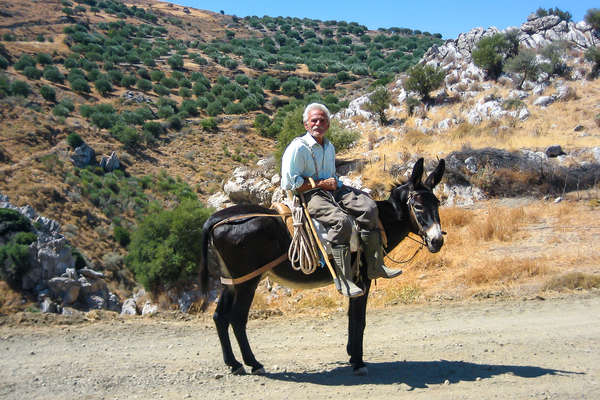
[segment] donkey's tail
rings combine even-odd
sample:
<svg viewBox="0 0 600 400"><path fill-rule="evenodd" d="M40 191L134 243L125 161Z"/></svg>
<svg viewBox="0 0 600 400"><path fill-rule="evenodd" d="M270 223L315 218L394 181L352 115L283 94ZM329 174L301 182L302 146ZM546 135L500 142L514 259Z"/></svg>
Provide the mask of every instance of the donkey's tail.
<svg viewBox="0 0 600 400"><path fill-rule="evenodd" d="M203 227L201 243L201 259L199 273L200 286L200 290L204 300L201 309L204 310L208 307L209 288L209 269L208 265L209 253L208 255L209 248L209 244L212 231L212 227L215 223L211 223L211 219L209 219L204 225Z"/></svg>

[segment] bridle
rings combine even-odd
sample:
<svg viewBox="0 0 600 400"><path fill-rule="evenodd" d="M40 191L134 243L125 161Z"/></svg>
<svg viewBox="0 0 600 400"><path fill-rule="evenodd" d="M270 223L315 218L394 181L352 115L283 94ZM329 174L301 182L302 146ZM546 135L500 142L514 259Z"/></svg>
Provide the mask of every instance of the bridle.
<svg viewBox="0 0 600 400"><path fill-rule="evenodd" d="M418 233L420 240L414 238L407 234L407 238L419 244L420 245L414 253L408 258L404 260L397 260L391 257L384 247L384 258L388 258L390 260L395 263L401 264L405 264L413 260L421 249L427 245L423 239L425 232L421 222L417 216L416 212L414 208L415 202L415 197L417 193L415 190L409 190L407 201L407 204L410 216L413 220L418 229Z"/></svg>

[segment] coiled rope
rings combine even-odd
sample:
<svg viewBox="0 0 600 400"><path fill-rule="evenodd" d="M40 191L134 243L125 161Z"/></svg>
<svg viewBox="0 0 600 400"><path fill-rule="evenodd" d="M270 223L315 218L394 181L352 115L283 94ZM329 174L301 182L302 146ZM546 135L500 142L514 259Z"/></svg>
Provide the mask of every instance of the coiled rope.
<svg viewBox="0 0 600 400"><path fill-rule="evenodd" d="M288 250L288 258L293 268L302 272L307 275L313 273L320 262L320 258L317 252L317 245L312 235L307 233L311 230L306 226L307 222L302 207L295 198L292 208L292 216L294 231L291 244Z"/></svg>

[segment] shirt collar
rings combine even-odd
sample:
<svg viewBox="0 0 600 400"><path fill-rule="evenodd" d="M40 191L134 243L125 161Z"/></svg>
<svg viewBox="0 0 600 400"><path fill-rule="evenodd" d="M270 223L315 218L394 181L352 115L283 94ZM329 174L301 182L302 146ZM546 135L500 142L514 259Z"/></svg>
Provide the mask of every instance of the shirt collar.
<svg viewBox="0 0 600 400"><path fill-rule="evenodd" d="M314 138L309 132L305 132L307 133L303 136L303 138L307 144L311 147L316 146L314 145L319 145ZM329 142L327 138L324 138L323 145L322 147L325 148Z"/></svg>

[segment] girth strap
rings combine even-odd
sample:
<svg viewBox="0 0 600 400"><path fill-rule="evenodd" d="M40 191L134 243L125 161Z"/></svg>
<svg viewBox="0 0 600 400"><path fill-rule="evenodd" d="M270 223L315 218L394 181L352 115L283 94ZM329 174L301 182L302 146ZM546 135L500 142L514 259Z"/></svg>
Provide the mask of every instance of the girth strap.
<svg viewBox="0 0 600 400"><path fill-rule="evenodd" d="M258 269L253 271L250 273L238 278L233 278L219 277L222 284L229 285L234 285L242 283L262 274L267 271L273 268L288 258L287 252L276 259L272 261Z"/></svg>

